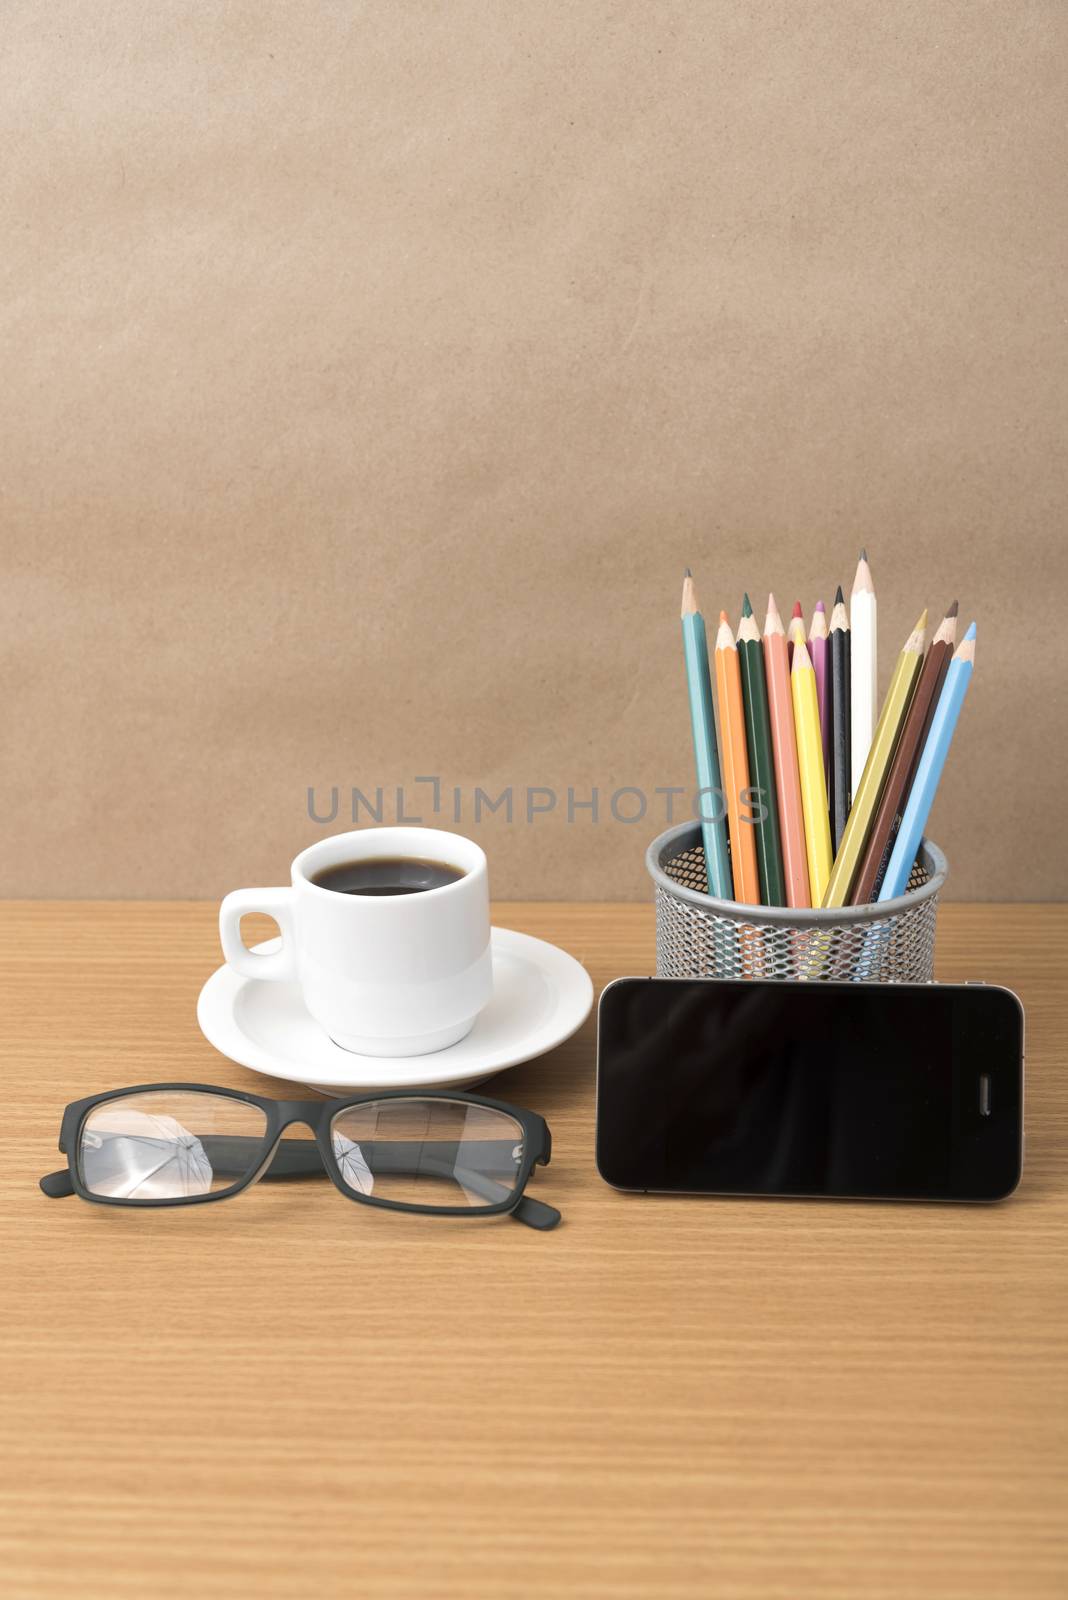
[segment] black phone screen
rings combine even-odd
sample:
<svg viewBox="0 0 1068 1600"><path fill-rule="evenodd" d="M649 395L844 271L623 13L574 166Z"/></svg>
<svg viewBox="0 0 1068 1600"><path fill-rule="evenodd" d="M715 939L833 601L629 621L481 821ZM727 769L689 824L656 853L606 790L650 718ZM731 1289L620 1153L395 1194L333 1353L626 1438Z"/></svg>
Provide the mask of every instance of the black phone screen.
<svg viewBox="0 0 1068 1600"><path fill-rule="evenodd" d="M1019 1179L1022 1107L1022 1013L1015 995L995 987L625 979L610 985L601 998L598 1043L597 1163L605 1180L624 1189L728 1194L933 1199L998 1199L1011 1192Z"/></svg>

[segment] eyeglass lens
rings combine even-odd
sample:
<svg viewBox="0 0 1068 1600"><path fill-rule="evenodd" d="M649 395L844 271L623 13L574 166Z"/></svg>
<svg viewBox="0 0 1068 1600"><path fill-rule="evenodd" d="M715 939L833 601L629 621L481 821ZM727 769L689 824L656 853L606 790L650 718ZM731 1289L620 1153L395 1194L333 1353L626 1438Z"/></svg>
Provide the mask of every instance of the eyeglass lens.
<svg viewBox="0 0 1068 1600"><path fill-rule="evenodd" d="M109 1100L93 1108L83 1122L78 1141L77 1164L83 1185L93 1194L128 1201L173 1200L217 1192L234 1186L255 1170L263 1159L267 1119L261 1108L217 1093L181 1090L153 1090Z"/></svg>
<svg viewBox="0 0 1068 1600"><path fill-rule="evenodd" d="M365 1102L340 1111L331 1121L331 1144L345 1184L355 1192L406 1205L481 1208L501 1203L515 1193L523 1160L523 1128L513 1117L496 1109L430 1097L413 1097Z"/></svg>

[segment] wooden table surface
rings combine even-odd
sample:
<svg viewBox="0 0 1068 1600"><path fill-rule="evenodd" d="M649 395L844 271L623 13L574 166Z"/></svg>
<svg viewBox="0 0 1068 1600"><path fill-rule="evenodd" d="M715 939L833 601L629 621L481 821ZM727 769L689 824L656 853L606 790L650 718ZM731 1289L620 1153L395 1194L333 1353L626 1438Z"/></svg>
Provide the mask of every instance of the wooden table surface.
<svg viewBox="0 0 1068 1600"><path fill-rule="evenodd" d="M1068 906L946 906L939 915L938 975L1008 983L1023 996L1028 1026L1027 1166L1018 1196L995 1208L692 1200L618 1195L593 1167L593 1021L553 1055L496 1079L491 1090L547 1114L555 1156L533 1190L563 1210L564 1226L546 1236L510 1223L408 1218L346 1205L327 1182L259 1186L230 1203L146 1214L45 1199L35 1180L62 1163L55 1146L62 1105L84 1094L147 1080L193 1079L282 1094L286 1090L224 1060L197 1032L195 996L219 959L214 908L203 904L35 903L3 907L0 936L6 1112L2 1169L2 1591L15 1600L270 1596L510 1600L514 1597L771 1597L1062 1600L1066 1593L1066 1085ZM639 905L498 905L495 921L559 942L587 965L596 983L654 967L652 911Z"/></svg>

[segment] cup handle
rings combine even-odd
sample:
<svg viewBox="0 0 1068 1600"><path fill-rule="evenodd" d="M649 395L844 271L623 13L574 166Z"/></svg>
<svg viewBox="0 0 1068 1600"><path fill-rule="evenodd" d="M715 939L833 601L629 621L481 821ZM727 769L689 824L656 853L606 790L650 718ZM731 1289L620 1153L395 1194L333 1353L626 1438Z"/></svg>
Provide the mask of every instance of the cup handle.
<svg viewBox="0 0 1068 1600"><path fill-rule="evenodd" d="M219 925L222 948L227 964L242 977L279 981L295 980L297 976L295 953L295 935L292 912L293 889L288 887L241 889L227 893L220 906ZM279 926L282 938L281 948L274 952L258 953L249 949L243 941L240 930L241 917L251 913L263 913L275 919Z"/></svg>

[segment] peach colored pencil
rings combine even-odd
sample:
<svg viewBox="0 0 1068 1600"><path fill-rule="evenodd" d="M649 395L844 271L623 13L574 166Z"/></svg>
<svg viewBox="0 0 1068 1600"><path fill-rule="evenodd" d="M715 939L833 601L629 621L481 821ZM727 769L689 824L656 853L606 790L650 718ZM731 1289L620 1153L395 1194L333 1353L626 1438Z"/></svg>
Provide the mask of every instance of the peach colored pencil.
<svg viewBox="0 0 1068 1600"><path fill-rule="evenodd" d="M763 641L783 860L788 905L793 908L808 908L811 903L787 646L783 625L772 593L769 597Z"/></svg>
<svg viewBox="0 0 1068 1600"><path fill-rule="evenodd" d="M722 771L731 853L735 898L737 902L760 905L761 901L754 823L743 811L752 812L746 793L750 785L740 664L734 636L725 611L721 611L715 650L715 668L719 716Z"/></svg>

